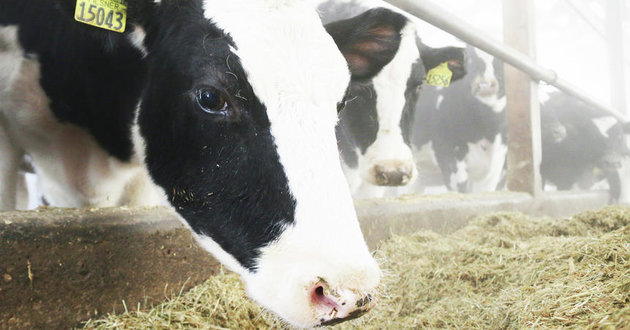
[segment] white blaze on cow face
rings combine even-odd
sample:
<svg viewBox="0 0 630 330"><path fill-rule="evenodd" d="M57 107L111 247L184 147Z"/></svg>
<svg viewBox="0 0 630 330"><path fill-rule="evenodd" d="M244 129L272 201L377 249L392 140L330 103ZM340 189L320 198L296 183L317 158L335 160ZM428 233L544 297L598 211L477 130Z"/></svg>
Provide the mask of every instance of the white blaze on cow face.
<svg viewBox="0 0 630 330"><path fill-rule="evenodd" d="M294 224L286 227L278 239L262 249L255 272L248 271L208 237L201 238L200 242L243 278L250 296L295 325L309 327L331 319L331 311L314 308L313 289L319 286L318 281L324 281L327 289L350 297L348 303L353 303L376 288L379 282L380 272L376 263L369 253L360 230L350 194L344 179L339 161L334 130L337 119L336 106L342 99L349 81L347 65L332 39L325 31L317 14L306 3L285 1L229 1L205 0L205 15L234 39L236 47L233 51L238 56L256 95L266 108L278 154L296 204ZM340 311L335 317L342 318L346 316Z"/></svg>
<svg viewBox="0 0 630 330"><path fill-rule="evenodd" d="M418 175L410 147L404 142L401 127L401 120L406 101L405 96L407 88L407 82L412 72L412 64L417 61L420 56L416 41L415 27L408 25L401 32L401 40L399 49L392 61L384 67L378 75L373 78L373 83L376 94L376 106L379 127L375 142L369 146L364 154L359 156L359 171L361 176L365 181L375 185L407 185L414 181ZM400 173L403 177L401 181L394 184L386 182L391 173Z"/></svg>

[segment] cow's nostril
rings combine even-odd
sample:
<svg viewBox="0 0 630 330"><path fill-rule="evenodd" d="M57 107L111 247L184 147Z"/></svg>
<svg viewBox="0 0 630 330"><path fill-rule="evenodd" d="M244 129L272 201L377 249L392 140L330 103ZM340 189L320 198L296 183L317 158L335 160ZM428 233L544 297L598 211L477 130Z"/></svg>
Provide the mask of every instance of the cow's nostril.
<svg viewBox="0 0 630 330"><path fill-rule="evenodd" d="M317 297L323 297L324 295L324 290L323 286L319 286L315 288L314 292Z"/></svg>
<svg viewBox="0 0 630 330"><path fill-rule="evenodd" d="M321 325L333 325L341 322L359 317L374 307L375 303L373 294L367 293L360 294L354 290L338 289L330 286L327 282L320 278L320 279L312 288L310 292L312 306Z"/></svg>
<svg viewBox="0 0 630 330"><path fill-rule="evenodd" d="M324 308L334 308L338 306L337 302L335 300L328 296L328 290L325 286L325 284L319 284L312 290L311 295L311 301L317 306Z"/></svg>

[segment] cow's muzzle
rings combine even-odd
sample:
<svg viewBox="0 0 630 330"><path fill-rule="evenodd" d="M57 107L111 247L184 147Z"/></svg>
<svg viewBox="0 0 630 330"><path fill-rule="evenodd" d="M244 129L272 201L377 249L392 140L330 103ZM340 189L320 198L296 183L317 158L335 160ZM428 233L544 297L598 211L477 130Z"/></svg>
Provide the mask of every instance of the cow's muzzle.
<svg viewBox="0 0 630 330"><path fill-rule="evenodd" d="M374 296L368 293L359 293L348 290L334 289L329 286L324 280L320 280L315 284L311 290L311 302L318 313L320 322L319 326L329 326L357 318L361 316L373 308L376 304Z"/></svg>
<svg viewBox="0 0 630 330"><path fill-rule="evenodd" d="M392 161L388 162L383 162L373 166L370 171L370 174L373 180L373 183L379 186L403 186L409 184L413 178L413 167L409 166L397 161Z"/></svg>
<svg viewBox="0 0 630 330"><path fill-rule="evenodd" d="M499 91L499 84L498 80L494 79L484 79L476 82L474 90L474 94L479 97L490 97L497 94Z"/></svg>

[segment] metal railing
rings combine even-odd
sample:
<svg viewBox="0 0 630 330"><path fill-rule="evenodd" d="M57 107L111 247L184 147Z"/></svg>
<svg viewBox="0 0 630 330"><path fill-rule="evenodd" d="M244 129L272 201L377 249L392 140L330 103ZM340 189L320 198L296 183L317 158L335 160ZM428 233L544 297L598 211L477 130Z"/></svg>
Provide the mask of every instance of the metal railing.
<svg viewBox="0 0 630 330"><path fill-rule="evenodd" d="M386 2L450 34L492 55L497 57L528 74L534 81L541 81L553 86L569 95L573 96L592 106L609 114L624 122L628 122L628 118L614 109L593 97L583 90L558 76L555 71L541 66L531 58L493 38L440 7L430 0L383 0Z"/></svg>

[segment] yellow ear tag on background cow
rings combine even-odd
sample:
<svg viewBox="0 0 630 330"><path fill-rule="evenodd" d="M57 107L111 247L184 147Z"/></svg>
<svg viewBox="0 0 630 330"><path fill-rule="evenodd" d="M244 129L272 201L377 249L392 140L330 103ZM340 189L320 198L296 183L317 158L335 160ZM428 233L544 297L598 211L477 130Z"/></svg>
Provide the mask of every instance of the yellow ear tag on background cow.
<svg viewBox="0 0 630 330"><path fill-rule="evenodd" d="M443 62L438 66L432 69L427 73L426 80L426 84L434 86L448 87L450 85L453 74L451 70L448 67L448 62Z"/></svg>
<svg viewBox="0 0 630 330"><path fill-rule="evenodd" d="M127 15L127 5L126 0L77 0L75 12L74 16L76 21L104 29L122 33L125 31Z"/></svg>

